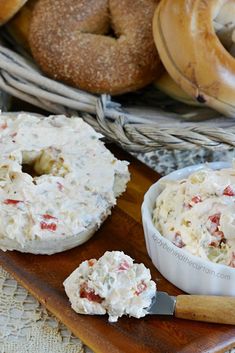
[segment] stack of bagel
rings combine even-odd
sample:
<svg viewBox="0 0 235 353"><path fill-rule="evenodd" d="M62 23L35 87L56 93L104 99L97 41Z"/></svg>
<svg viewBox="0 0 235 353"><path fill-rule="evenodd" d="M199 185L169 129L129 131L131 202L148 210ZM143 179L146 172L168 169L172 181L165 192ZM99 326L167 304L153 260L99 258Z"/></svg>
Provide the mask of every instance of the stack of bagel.
<svg viewBox="0 0 235 353"><path fill-rule="evenodd" d="M189 104L209 106L227 116L235 117L235 47L235 0L97 0L28 0L20 1L6 1L15 5L15 10L0 23L6 22L19 8L19 3L27 2L23 7L7 24L8 29L21 44L30 51L43 72L52 78L93 93L121 94L136 90L154 82L157 87L174 98Z"/></svg>

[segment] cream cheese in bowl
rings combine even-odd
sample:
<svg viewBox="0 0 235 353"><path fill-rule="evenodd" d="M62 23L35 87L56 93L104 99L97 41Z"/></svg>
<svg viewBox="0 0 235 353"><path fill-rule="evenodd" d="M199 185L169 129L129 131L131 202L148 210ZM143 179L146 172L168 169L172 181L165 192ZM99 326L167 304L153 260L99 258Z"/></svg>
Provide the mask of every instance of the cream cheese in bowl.
<svg viewBox="0 0 235 353"><path fill-rule="evenodd" d="M145 195L142 207L142 217L147 251L154 264L162 275L172 283L186 292L193 294L220 295L235 295L235 272L234 268L235 240L234 226L235 222L235 194L235 169L228 163L220 162L206 164L187 167L176 171L162 178L150 187Z"/></svg>
<svg viewBox="0 0 235 353"><path fill-rule="evenodd" d="M172 181L166 181L163 192L157 198L155 207L153 211L153 220L156 227L162 235L179 247L195 255L214 262L228 265L235 268L235 169L229 168L219 170L215 170L205 167L206 168L195 172L183 179Z"/></svg>

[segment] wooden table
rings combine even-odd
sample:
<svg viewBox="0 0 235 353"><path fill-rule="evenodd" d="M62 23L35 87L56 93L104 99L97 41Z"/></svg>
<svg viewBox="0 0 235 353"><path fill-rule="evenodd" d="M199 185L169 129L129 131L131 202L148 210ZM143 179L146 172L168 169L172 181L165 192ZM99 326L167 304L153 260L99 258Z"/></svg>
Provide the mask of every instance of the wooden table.
<svg viewBox="0 0 235 353"><path fill-rule="evenodd" d="M152 183L158 179L159 175L143 164L116 147L109 146L116 156L130 161L131 180L126 191L118 201L117 206L113 209L112 214L105 222L97 233L86 243L81 246L65 252L49 256L25 254L17 252L0 252L0 263L9 272L76 335L96 352L109 353L179 353L222 352L235 346L235 327L231 326L196 322L177 319L172 317L156 316L146 317L142 319L138 319L123 317L116 323L109 323L106 316L88 316L76 314L71 308L62 284L65 278L85 259L100 257L107 250L122 250L127 254L134 258L136 262L143 262L150 270L159 290L164 290L173 296L182 292L165 280L154 267L146 251L143 230L141 222L141 206L144 194Z"/></svg>

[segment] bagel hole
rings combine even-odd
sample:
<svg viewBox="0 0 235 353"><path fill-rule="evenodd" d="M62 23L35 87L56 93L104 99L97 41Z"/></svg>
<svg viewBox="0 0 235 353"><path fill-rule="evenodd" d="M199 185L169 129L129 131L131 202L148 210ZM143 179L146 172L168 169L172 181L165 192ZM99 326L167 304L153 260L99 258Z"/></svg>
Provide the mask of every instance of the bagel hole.
<svg viewBox="0 0 235 353"><path fill-rule="evenodd" d="M24 151L22 154L22 171L30 175L34 178L35 177L39 177L43 175L49 175L65 177L65 175L69 172L69 168L64 164L64 160L59 154L60 151L50 148L46 149L39 151Z"/></svg>
<svg viewBox="0 0 235 353"><path fill-rule="evenodd" d="M30 151L23 151L22 156L22 172L28 174L34 178L34 177L38 177L42 175L44 174L39 172L35 169L35 165L38 160L41 156L41 154L40 152Z"/></svg>
<svg viewBox="0 0 235 353"><path fill-rule="evenodd" d="M119 37L113 28L110 22L110 26L107 33L106 34L106 35L115 39L118 39Z"/></svg>
<svg viewBox="0 0 235 353"><path fill-rule="evenodd" d="M109 10L108 10L109 12L109 18L107 26L107 29L105 35L112 38L117 39L121 36L118 34L112 21L112 15L109 8Z"/></svg>
<svg viewBox="0 0 235 353"><path fill-rule="evenodd" d="M23 163L22 166L22 171L23 173L27 173L28 174L34 178L34 177L38 177L44 174L37 173L35 169L34 168L34 164L27 164Z"/></svg>
<svg viewBox="0 0 235 353"><path fill-rule="evenodd" d="M234 3L230 2L227 2L221 7L219 11L216 15L213 22L214 22L214 29L219 40L223 47L234 57L235 55L235 7Z"/></svg>

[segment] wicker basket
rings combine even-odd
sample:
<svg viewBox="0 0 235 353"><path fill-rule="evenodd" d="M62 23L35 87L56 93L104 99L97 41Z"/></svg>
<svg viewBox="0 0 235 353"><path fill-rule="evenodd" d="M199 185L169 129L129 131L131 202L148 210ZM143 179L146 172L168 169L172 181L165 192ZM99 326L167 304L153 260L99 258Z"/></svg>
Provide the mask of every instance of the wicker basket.
<svg viewBox="0 0 235 353"><path fill-rule="evenodd" d="M43 75L28 54L14 43L14 50L10 49L11 44L7 36L9 45L0 45L0 89L9 94L54 114L78 115L100 132L108 139L120 145L125 149L135 154L160 172L164 173L191 163L204 161L225 158L230 159L235 145L235 119L225 118L218 113L208 108L191 107L175 101L160 92L156 88L151 86L139 91L121 96L113 97L106 95L96 96L55 81ZM160 159L164 159L163 167L155 168ZM169 165L168 169L164 168L165 164Z"/></svg>

